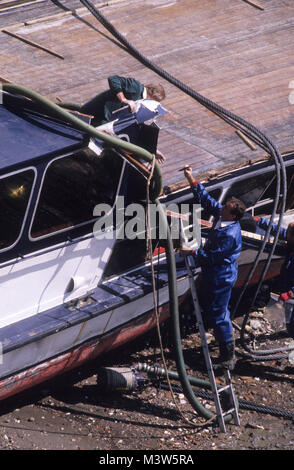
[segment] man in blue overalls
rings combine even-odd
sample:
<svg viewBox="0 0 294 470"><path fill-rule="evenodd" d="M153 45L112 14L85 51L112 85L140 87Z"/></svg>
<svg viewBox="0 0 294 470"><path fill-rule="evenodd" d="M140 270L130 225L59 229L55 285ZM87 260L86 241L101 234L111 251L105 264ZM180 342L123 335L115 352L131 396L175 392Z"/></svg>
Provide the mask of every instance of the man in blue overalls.
<svg viewBox="0 0 294 470"><path fill-rule="evenodd" d="M281 269L278 284L280 295L279 299L284 302L286 327L289 335L294 339L294 306L293 302L294 294L294 221L288 225L287 229L280 226L279 233L279 239L287 241L287 250L285 259ZM262 217L256 220L257 224L257 228L266 231L269 225L269 220ZM272 224L271 231L271 235L275 235L278 229L277 224Z"/></svg>
<svg viewBox="0 0 294 470"><path fill-rule="evenodd" d="M191 167L186 167L185 175L195 196L195 202L214 217L213 228L209 231L207 240L203 248L192 250L187 247L181 247L180 254L193 254L197 265L202 268L202 283L199 297L205 314L204 322L206 326L214 329L215 338L219 344L220 355L218 359L219 366L233 369L235 365L235 351L233 330L228 307L232 289L237 279L238 269L237 260L240 254L242 245L241 231L239 222L245 211L245 205L236 198L232 198L222 205L209 195L202 184L194 180Z"/></svg>

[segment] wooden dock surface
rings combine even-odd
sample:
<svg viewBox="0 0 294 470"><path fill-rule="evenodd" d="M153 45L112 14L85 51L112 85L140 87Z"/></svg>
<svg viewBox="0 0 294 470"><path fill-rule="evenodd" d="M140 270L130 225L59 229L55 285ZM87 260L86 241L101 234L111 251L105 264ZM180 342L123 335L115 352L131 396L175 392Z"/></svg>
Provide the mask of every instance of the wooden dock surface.
<svg viewBox="0 0 294 470"><path fill-rule="evenodd" d="M262 0L263 11L242 0L114 0L107 2L94 3L106 17L141 53L182 82L208 98L247 120L266 133L276 144L282 153L294 151L294 0ZM238 136L235 130L197 102L144 66L125 51L84 7L78 0L38 0L21 4L0 0L0 26L44 48L39 48L0 31L0 77L28 87L54 100L84 102L107 87L107 77L112 74L135 77L144 83L159 82L165 86L167 97L162 104L171 112L160 121L161 129L159 147L166 157L166 161L162 166L164 185L174 190L183 185L183 174L177 170L186 163L191 164L196 175L202 176L263 158L265 154L262 149L253 150ZM52 50L64 59L49 53L45 49Z"/></svg>

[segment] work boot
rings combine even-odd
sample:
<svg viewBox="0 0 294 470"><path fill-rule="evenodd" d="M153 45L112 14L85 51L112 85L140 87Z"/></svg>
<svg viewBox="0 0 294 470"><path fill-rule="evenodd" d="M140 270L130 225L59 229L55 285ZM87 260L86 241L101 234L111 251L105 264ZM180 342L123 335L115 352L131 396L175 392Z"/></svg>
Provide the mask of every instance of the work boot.
<svg viewBox="0 0 294 470"><path fill-rule="evenodd" d="M235 366L236 362L235 351L235 344L234 340L226 343L220 343L219 346L220 355L219 356L214 362L212 367L216 370L223 369L233 370Z"/></svg>

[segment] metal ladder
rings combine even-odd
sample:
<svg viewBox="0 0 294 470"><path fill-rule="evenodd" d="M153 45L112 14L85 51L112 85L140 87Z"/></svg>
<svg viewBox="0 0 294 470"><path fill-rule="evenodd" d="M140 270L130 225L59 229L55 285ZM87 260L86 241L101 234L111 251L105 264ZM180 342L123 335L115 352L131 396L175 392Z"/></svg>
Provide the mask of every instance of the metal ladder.
<svg viewBox="0 0 294 470"><path fill-rule="evenodd" d="M193 259L191 255L185 255L185 262L189 280L194 310L201 339L202 347L210 383L212 389L218 422L222 432L226 433L225 417L231 414L236 425L240 426L240 421L239 419L237 402L232 385L230 372L228 369L224 369L225 386L219 388L216 383L215 376L209 350L206 337L198 296L193 274ZM223 411L221 401L221 394L225 392L228 393L229 400L231 408L226 411ZM183 226L181 222L181 239L188 244L185 239Z"/></svg>

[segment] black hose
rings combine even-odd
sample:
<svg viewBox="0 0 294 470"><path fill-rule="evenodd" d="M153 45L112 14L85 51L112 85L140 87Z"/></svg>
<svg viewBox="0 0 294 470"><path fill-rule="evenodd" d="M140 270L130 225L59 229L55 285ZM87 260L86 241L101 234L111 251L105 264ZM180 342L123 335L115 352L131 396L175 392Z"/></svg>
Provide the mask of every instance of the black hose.
<svg viewBox="0 0 294 470"><path fill-rule="evenodd" d="M273 416L294 420L294 414L286 410L279 409L272 407L258 404L253 402L249 402L245 400L239 399L238 404L239 404L239 408L244 410L253 411L265 414L269 414ZM213 395L203 391L193 389L195 395L201 398L206 399L213 400ZM173 390L178 393L184 393L180 386L172 385ZM164 383L160 382L160 387L168 390L170 386Z"/></svg>
<svg viewBox="0 0 294 470"><path fill-rule="evenodd" d="M232 320L249 284L251 278L259 262L266 245L272 226L273 218L278 206L281 191L280 172L282 173L282 206L279 217L277 234L275 235L272 247L255 293L254 300L255 301L271 261L279 236L278 231L280 227L284 213L286 197L287 185L285 166L279 151L275 145L264 133L248 122L198 93L187 86L155 64L139 52L100 12L93 4L90 0L79 0L95 17L118 41L122 43L131 54L146 66L207 108L233 127L237 128L254 141L262 148L267 151L273 160L276 168L277 181L274 205L268 228L265 234L264 239L254 262L249 272L232 314ZM256 351L249 348L246 343L242 334L242 345L251 355L259 355ZM262 352L265 354L271 354L275 349ZM248 315L242 329L242 333L245 331L245 327L248 317Z"/></svg>
<svg viewBox="0 0 294 470"><path fill-rule="evenodd" d="M247 400L238 399L238 408L250 410L281 417L294 420L294 413L287 411L274 408L267 406L254 403L246 401ZM163 369L156 366L150 366L146 364L139 363L135 368L138 372L146 372L148 376L151 380L156 377L165 377L165 372ZM202 388L211 389L211 386L209 382L199 378L189 375L188 377L191 385L196 386ZM212 394L193 388L193 393L201 398L213 400L214 399ZM179 377L177 373L173 371L168 371L169 378L173 380L179 380ZM179 393L183 393L183 389L176 385L172 384L172 388L175 392ZM170 385L160 382L160 387L168 390ZM220 384L218 387L219 388L223 387Z"/></svg>

